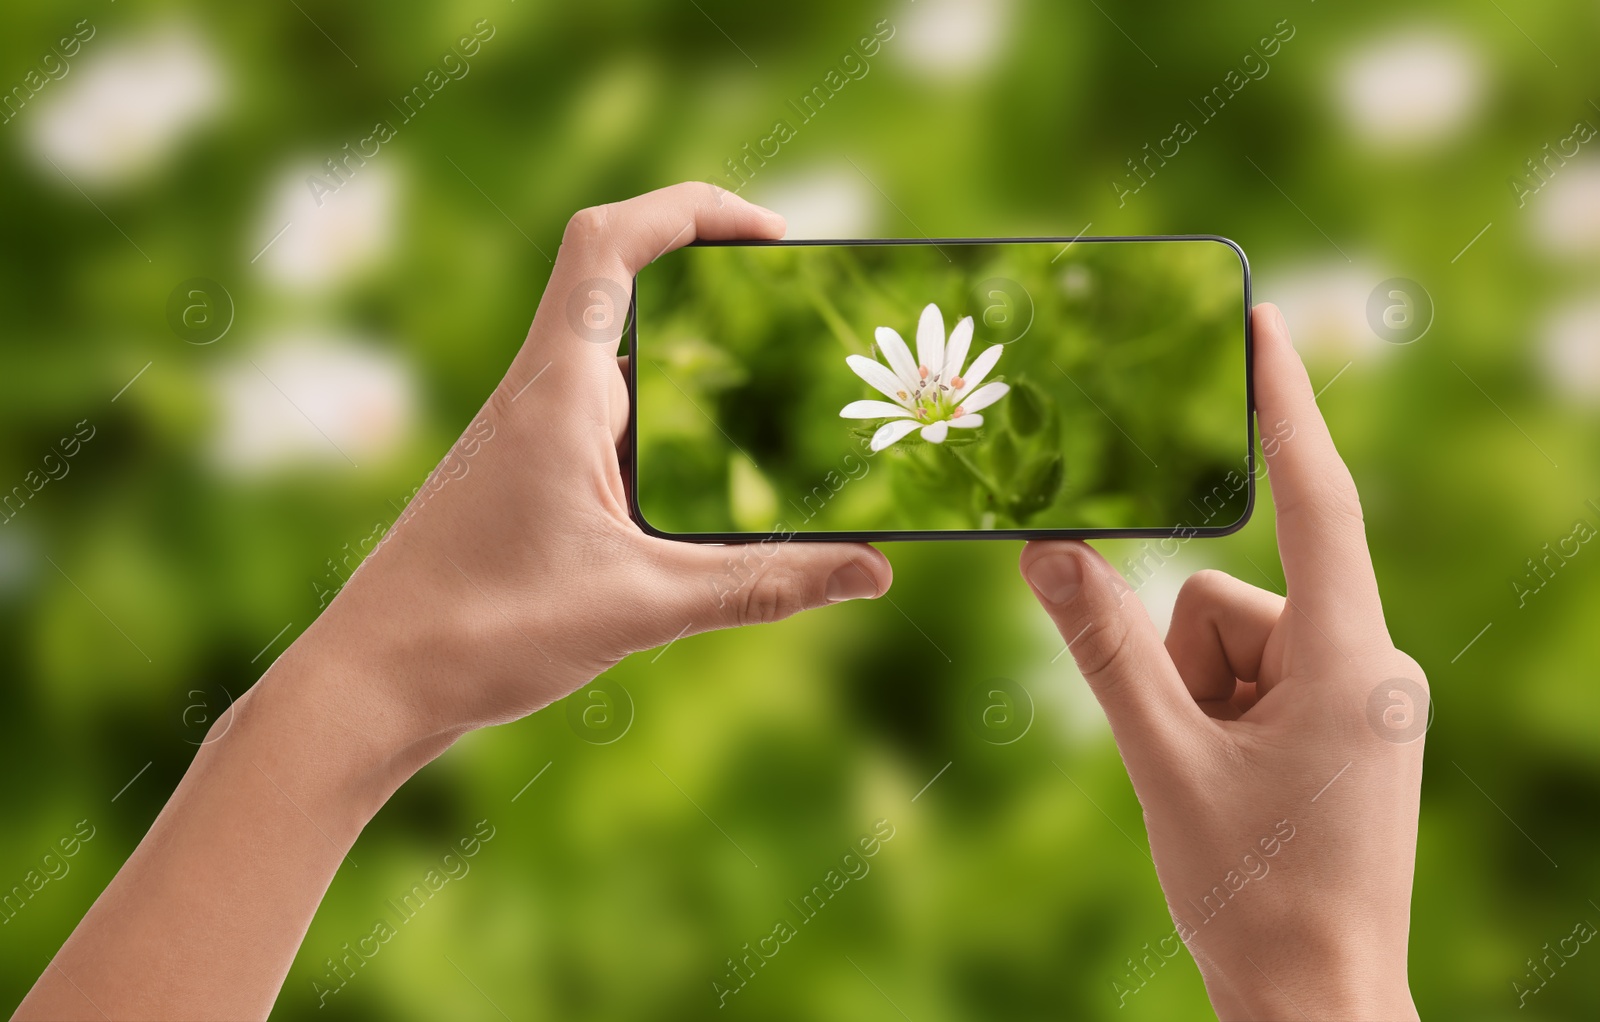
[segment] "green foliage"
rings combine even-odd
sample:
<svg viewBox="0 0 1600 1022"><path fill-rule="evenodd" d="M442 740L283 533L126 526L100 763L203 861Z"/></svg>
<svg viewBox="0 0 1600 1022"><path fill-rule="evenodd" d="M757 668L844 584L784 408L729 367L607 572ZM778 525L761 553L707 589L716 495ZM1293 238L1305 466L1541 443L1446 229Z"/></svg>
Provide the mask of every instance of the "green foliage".
<svg viewBox="0 0 1600 1022"><path fill-rule="evenodd" d="M1020 436L1028 437L1038 433L1045 423L1047 397L1031 383L1020 380L1013 384L1005 410L1012 429Z"/></svg>
<svg viewBox="0 0 1600 1022"><path fill-rule="evenodd" d="M912 237L1218 232L1250 252L1257 299L1283 302L1324 413L1359 486L1391 635L1428 670L1440 708L1428 745L1409 972L1424 1018L1600 1017L1592 942L1519 1010L1527 959L1596 915L1600 692L1593 669L1600 554L1591 542L1521 607L1511 585L1600 498L1600 414L1577 366L1550 368L1549 325L1594 293L1600 264L1572 207L1593 144L1521 205L1506 182L1592 111L1593 4L1232 4L973 3L998 21L953 37L916 21L948 4L495 3L106 4L13 2L0 15L0 82L9 92L81 17L98 27L69 72L0 127L7 269L0 277L0 493L9 492L85 417L100 433L0 531L2 892L83 818L100 833L0 931L0 1002L14 1006L156 816L194 752L190 692L238 696L314 618L327 561L385 523L473 417L524 335L571 212L683 179L719 179L784 118L796 136L751 169L741 195L780 206L798 233ZM610 746L583 742L558 706L467 739L406 787L366 833L335 880L287 979L277 1018L564 1019L885 1019L1002 1019L1166 1020L1206 1017L1201 981L1180 955L1120 1005L1113 983L1173 926L1143 848L1142 813L1097 710L1016 572L1016 544L887 545L896 573L891 599L832 607L776 626L685 638L610 671L634 695L634 726ZM1028 318L1014 300L862 282L855 312L840 307L841 281L780 268L716 289L712 329L670 323L660 365L724 422L755 401L813 427L746 441L784 516L822 481L783 474L860 446L832 408L752 389L756 327L805 321L819 368L870 348L873 325L909 330L926 300L975 313L979 334L1016 335ZM1027 388L1071 398L1056 368L1007 354L999 368L1017 389L960 452L886 450L827 505L869 521L946 486L944 527L1017 516L1015 501L1060 474L1054 505L1097 527L1155 514L1138 473L1163 474L1084 402L1059 402L1031 436L1013 417ZM419 398L402 441L388 455L247 474L219 469L214 450L225 414L215 375L301 334L361 336L405 365ZM95 57L173 18L215 53L229 89L221 115L136 180L69 183L34 150L47 100L89 79ZM301 154L317 164L366 134L480 16L499 28L494 40L360 172L392 176L394 233L362 276L305 292L272 283L255 257L279 227L269 201ZM1055 321L1060 364L1137 438L1177 421L1197 447L1232 443L1244 425L1203 414L1233 367L1182 366L1193 387L1152 390L1133 346L1107 356L1097 323L1129 323L1159 342L1174 300L1080 264L1075 244L1029 290L1050 298L1019 347ZM1350 77L1377 48L1420 27L1461 51L1478 90L1451 131L1373 139L1351 107ZM486 817L500 836L323 1009L311 991L327 960ZM723 1010L710 986L881 817L899 833ZM1210 566L1281 592L1268 489L1254 521L1235 537L1188 543L1140 589L1158 620L1188 572ZM688 407L660 440L652 470L708 481L685 516L728 515L732 466L709 419ZM1366 293L1394 274L1426 285L1439 318L1414 345L1388 346L1363 328ZM199 275L225 283L239 309L233 331L210 347L180 341L162 312L174 285ZM1013 678L1033 696L1034 727L1012 746L988 745L969 721L968 695L987 677ZM899 27L860 78L806 120L792 107L882 17ZM1203 124L1194 106L1283 18L1297 28L1269 70ZM1114 187L1180 117L1199 130L1125 201ZM1141 542L1099 544L1119 568L1145 554ZM1208 493L1203 480L1165 475L1172 492ZM1038 465L1053 428L1060 469Z"/></svg>
<svg viewBox="0 0 1600 1022"><path fill-rule="evenodd" d="M1030 516L1048 507L1061 489L1063 478L1063 458L1059 452L1043 452L1034 457L1022 473L1011 504L1015 518L1022 524L1026 524Z"/></svg>

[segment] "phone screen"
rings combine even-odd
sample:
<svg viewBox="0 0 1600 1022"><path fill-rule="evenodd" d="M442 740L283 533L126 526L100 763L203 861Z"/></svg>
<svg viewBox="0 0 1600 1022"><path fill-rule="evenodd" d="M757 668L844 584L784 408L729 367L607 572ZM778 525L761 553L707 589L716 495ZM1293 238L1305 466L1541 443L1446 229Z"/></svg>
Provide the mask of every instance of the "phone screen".
<svg viewBox="0 0 1600 1022"><path fill-rule="evenodd" d="M636 278L632 341L634 514L646 530L676 538L724 541L784 538L937 538L980 535L1222 535L1244 524L1253 504L1255 468L1248 368L1249 276L1242 250L1224 238L1190 238L991 241L710 243L687 246L646 267Z"/></svg>

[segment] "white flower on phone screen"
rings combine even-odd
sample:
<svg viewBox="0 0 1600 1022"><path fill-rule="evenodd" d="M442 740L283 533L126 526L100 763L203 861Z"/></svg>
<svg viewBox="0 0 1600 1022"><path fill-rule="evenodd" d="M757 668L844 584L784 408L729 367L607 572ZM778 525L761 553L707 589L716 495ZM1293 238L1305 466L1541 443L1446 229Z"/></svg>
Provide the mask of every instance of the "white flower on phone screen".
<svg viewBox="0 0 1600 1022"><path fill-rule="evenodd" d="M971 316L960 319L946 339L943 315L935 303L924 307L918 322L915 359L900 334L890 327L879 327L874 335L885 362L859 355L847 356L847 364L860 378L890 400L855 400L841 409L840 417L855 419L888 419L871 438L871 451L881 451L915 431L928 443L943 443L950 429L973 429L985 421L979 411L1004 397L1010 386L999 381L984 383L1003 353L1003 344L990 345L963 370L975 327Z"/></svg>

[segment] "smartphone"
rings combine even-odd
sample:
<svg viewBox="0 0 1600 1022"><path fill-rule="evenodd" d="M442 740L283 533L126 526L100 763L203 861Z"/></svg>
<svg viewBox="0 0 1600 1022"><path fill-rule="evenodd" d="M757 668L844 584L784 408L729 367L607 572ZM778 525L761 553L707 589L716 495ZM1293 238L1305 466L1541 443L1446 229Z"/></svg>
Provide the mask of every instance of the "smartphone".
<svg viewBox="0 0 1600 1022"><path fill-rule="evenodd" d="M1256 471L1251 373L1250 278L1244 250L1220 236L695 243L662 257L636 275L630 324L631 510L643 530L670 539L718 543L778 540L880 540L1221 536L1243 527L1254 506Z"/></svg>

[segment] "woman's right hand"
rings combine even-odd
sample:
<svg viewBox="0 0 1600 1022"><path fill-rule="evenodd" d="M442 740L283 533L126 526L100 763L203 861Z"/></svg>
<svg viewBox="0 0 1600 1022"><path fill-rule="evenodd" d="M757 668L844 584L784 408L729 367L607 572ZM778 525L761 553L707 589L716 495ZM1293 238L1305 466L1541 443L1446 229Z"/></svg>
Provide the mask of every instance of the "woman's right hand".
<svg viewBox="0 0 1600 1022"><path fill-rule="evenodd" d="M1074 542L1030 542L1022 556L1022 572L1067 641L1083 676L1101 703L1143 808L1154 863L1178 932L1198 963L1214 1006L1221 1018L1416 1018L1407 982L1407 945L1428 697L1424 672L1390 640L1366 541L1357 490L1330 437L1280 312L1264 304L1253 311L1256 395L1262 434L1281 438L1266 452L1288 598L1212 570L1191 576L1180 593L1165 642L1124 579L1088 546Z"/></svg>

